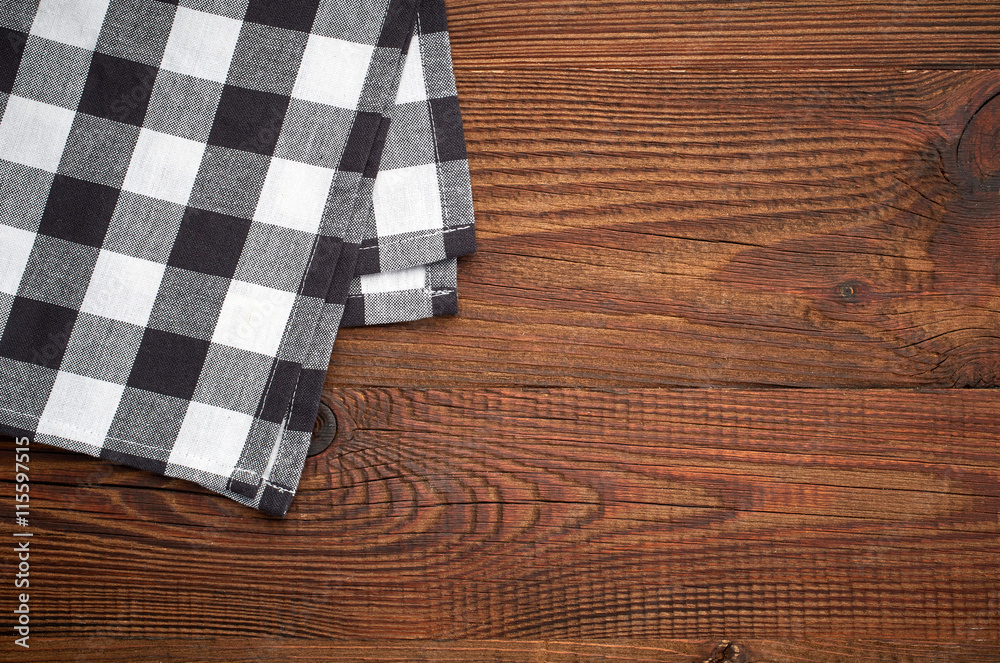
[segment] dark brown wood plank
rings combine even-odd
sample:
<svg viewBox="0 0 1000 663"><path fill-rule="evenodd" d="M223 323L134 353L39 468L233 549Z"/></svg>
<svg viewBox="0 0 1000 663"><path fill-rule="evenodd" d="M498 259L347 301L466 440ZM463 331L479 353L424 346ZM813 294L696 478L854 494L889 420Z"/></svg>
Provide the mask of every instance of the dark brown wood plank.
<svg viewBox="0 0 1000 663"><path fill-rule="evenodd" d="M1000 172L995 139L1000 120L1000 72L858 71L694 74L547 70L536 72L477 72L461 80L479 225L480 252L460 265L461 317L378 328L345 330L336 343L329 386L499 384L547 386L763 385L825 387L995 386L1000 383Z"/></svg>
<svg viewBox="0 0 1000 663"><path fill-rule="evenodd" d="M334 447L309 462L288 519L272 520L178 480L169 480L38 445L32 451L32 615L39 649L58 638L88 639L126 637L173 638L178 648L190 637L260 637L334 640L381 638L579 640L602 638L697 640L721 637L787 643L793 659L795 641L826 638L846 652L855 640L909 642L907 652L927 645L996 642L1000 622L1000 521L1000 391L654 390L512 389L443 390L343 389L329 394L340 426ZM10 505L12 489L8 474L0 500ZM0 462L11 463L13 445L5 442ZM10 522L4 519L0 534L10 539ZM310 641L299 650L308 661Z"/></svg>
<svg viewBox="0 0 1000 663"><path fill-rule="evenodd" d="M191 485L41 446L32 449L32 650L0 641L0 660L69 661L703 661L851 663L865 661L993 661L1000 638L1000 395L999 391L659 390L647 386L997 387L1000 370L1000 157L995 136L1000 122L1000 10L995 2L768 2L515 0L501 3L449 0L458 82L467 121L482 252L462 264L462 317L341 334L326 391L342 427L335 447L311 462L288 520L269 519ZM12 505L10 472L0 474L0 500ZM0 592L0 609L10 616L15 591ZM743 659L718 643L723 636L738 640ZM12 468L12 445L2 442L0 462ZM10 579L13 547L0 556Z"/></svg>
<svg viewBox="0 0 1000 663"><path fill-rule="evenodd" d="M517 640L415 641L387 640L338 642L268 638L217 638L187 641L153 639L131 640L99 638L87 640L60 638L46 641L40 648L21 657L22 661L62 663L83 655L106 663L177 660L193 663L258 663L262 661L344 663L427 661L465 663L623 663L867 663L873 661L905 661L909 663L967 663L995 661L995 645L979 642L950 645L927 644L919 645L873 641L857 641L849 644L819 640L779 642L764 640L733 641L649 640L620 639L616 640Z"/></svg>
<svg viewBox="0 0 1000 663"><path fill-rule="evenodd" d="M887 67L960 69L1000 67L1000 6L991 0L974 2L946 0L872 2L861 0L846 2L825 1L714 2L706 0L605 0L597 3L574 0L512 0L490 3L473 0L447 0L456 65L462 69L492 69L512 67L702 68L718 69Z"/></svg>

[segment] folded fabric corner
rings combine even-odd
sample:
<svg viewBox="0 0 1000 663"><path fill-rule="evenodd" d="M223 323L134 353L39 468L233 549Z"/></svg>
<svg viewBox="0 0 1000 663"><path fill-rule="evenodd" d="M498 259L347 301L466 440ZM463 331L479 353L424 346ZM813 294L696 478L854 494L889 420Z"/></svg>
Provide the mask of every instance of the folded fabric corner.
<svg viewBox="0 0 1000 663"><path fill-rule="evenodd" d="M340 327L392 323L457 313L457 258L476 250L472 197L443 0L305 0L291 4L282 0L15 0L0 7L0 401L0 431L193 482L268 514L285 516L300 480L336 333Z"/></svg>

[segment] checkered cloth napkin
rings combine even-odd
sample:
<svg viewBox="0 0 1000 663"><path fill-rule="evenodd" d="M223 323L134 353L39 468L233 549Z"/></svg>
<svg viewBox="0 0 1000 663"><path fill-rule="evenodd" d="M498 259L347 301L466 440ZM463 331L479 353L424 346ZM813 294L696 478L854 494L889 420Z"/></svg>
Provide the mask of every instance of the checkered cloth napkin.
<svg viewBox="0 0 1000 663"><path fill-rule="evenodd" d="M272 515L285 515L300 479L337 328L409 320L457 312L456 258L475 249L469 174L442 0L4 0L0 5L0 409L0 431L170 476L184 478Z"/></svg>

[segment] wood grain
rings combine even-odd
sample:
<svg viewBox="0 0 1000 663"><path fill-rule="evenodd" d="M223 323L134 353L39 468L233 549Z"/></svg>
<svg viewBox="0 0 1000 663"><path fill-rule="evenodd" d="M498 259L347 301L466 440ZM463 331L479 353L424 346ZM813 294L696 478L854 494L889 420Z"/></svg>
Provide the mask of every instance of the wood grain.
<svg viewBox="0 0 1000 663"><path fill-rule="evenodd" d="M389 327L345 330L337 340L328 386L499 384L545 386L759 385L825 387L997 386L1000 375L1000 163L995 159L1000 72L909 72L642 73L550 70L535 72L480 72L461 80L478 217L479 253L460 264L460 316Z"/></svg>
<svg viewBox="0 0 1000 663"><path fill-rule="evenodd" d="M61 637L170 637L179 647L187 637L291 637L329 640L374 639L445 639L588 640L598 638L692 640L725 637L786 643L836 636L842 648L855 639L912 643L970 643L971 658L982 643L995 643L1000 623L1000 521L999 391L653 390L514 389L444 390L343 389L332 394L340 432L333 448L308 462L299 494L286 521L266 518L188 484L37 446L32 454L33 602L39 648ZM12 461L12 445L6 444L2 461Z"/></svg>
<svg viewBox="0 0 1000 663"><path fill-rule="evenodd" d="M26 653L20 660L37 663L99 660L105 663L176 660L192 663L259 663L264 661L339 663L397 662L516 663L623 663L865 663L872 660L914 663L940 663L948 661L995 661L995 645L977 643L946 645L928 644L919 646L873 641L856 641L848 644L818 640L782 643L765 640L750 640L737 643L747 655L742 659L712 657L713 652L725 641L653 640L565 640L521 640L415 641L387 640L338 642L271 638L221 638L182 640L147 639L133 640L98 638L87 640L61 638L46 641L42 650Z"/></svg>
<svg viewBox="0 0 1000 663"><path fill-rule="evenodd" d="M989 1L709 2L705 0L448 0L454 58L472 168L481 252L460 265L461 316L340 333L324 395L338 416L339 438L309 464L287 520L270 519L192 485L39 445L31 449L32 648L25 651L0 638L0 661L140 661L645 661L733 663L995 662L1000 626L1000 390L1000 377L1000 4ZM12 505L13 472L0 471L0 504ZM8 583L16 561L10 544L0 556ZM0 591L0 612L11 616L16 592ZM13 444L1 441L0 464L13 468ZM10 511L0 522L0 537L11 540Z"/></svg>
<svg viewBox="0 0 1000 663"><path fill-rule="evenodd" d="M793 2L713 2L705 0L604 0L596 3L577 0L509 0L489 4L476 0L448 0L448 6L456 66L463 69L598 67L633 69L771 69L883 67L961 69L1000 67L1000 7L994 1L918 0L870 1L797 0Z"/></svg>

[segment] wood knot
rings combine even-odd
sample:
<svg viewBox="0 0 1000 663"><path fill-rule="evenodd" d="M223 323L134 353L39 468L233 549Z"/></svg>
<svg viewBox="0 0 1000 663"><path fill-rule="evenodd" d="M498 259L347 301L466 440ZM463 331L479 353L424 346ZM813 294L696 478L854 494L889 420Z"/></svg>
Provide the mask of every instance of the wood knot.
<svg viewBox="0 0 1000 663"><path fill-rule="evenodd" d="M958 146L957 153L960 167L965 170L974 187L986 191L1000 191L1000 93L986 101L972 116L963 130Z"/></svg>
<svg viewBox="0 0 1000 663"><path fill-rule="evenodd" d="M749 663L748 652L746 647L738 642L728 640L724 640L717 644L708 658L702 663Z"/></svg>
<svg viewBox="0 0 1000 663"><path fill-rule="evenodd" d="M869 289L866 283L859 280L852 279L837 284L834 288L834 294L837 300L844 303L858 303L869 293Z"/></svg>
<svg viewBox="0 0 1000 663"><path fill-rule="evenodd" d="M325 451L331 445L337 434L338 426L336 417L332 409L324 403L320 402L316 420L314 426L312 437L308 452L309 457L315 456Z"/></svg>

